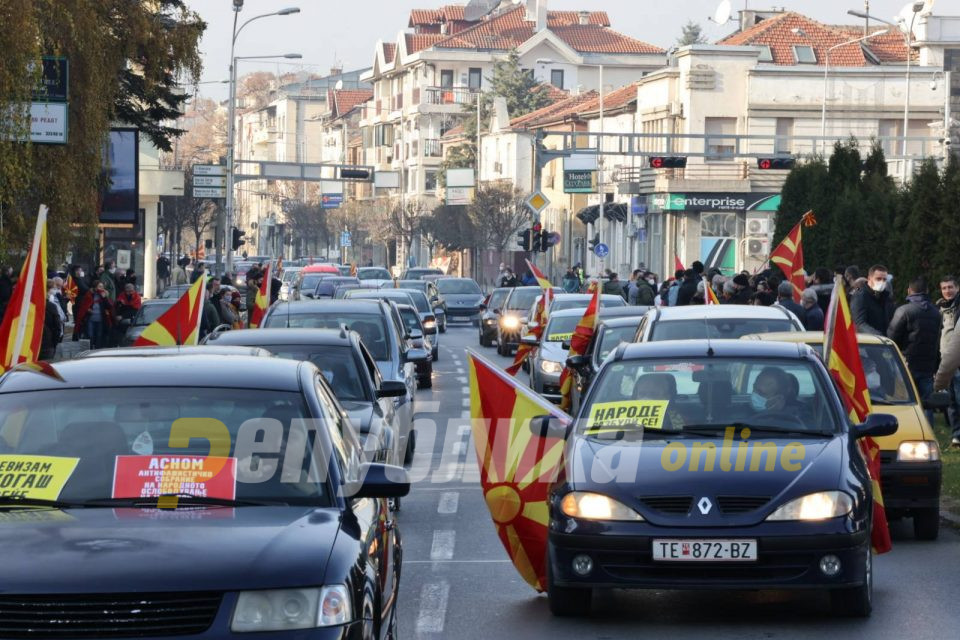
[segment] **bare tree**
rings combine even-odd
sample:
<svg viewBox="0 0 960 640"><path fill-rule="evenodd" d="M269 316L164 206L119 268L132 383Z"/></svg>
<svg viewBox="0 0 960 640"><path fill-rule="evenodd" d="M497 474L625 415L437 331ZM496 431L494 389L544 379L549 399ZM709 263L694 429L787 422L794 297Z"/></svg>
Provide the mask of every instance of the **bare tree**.
<svg viewBox="0 0 960 640"><path fill-rule="evenodd" d="M477 237L477 246L493 248L501 254L505 252L510 242L519 231L530 223L530 212L525 203L522 192L511 185L499 184L481 185L476 191L474 202L468 209Z"/></svg>
<svg viewBox="0 0 960 640"><path fill-rule="evenodd" d="M389 211L386 222L389 230L397 241L402 244L405 254L409 256L415 236L421 231L422 222L429 212L424 202L415 198L411 198L402 203L396 203Z"/></svg>

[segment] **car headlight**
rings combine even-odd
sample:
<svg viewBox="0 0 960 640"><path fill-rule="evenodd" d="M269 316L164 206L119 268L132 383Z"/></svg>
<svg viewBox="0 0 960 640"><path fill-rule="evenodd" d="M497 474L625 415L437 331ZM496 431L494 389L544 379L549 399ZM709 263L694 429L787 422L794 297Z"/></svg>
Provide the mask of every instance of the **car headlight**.
<svg viewBox="0 0 960 640"><path fill-rule="evenodd" d="M436 329L437 325L435 320L429 320L423 323L423 325L425 330L429 330Z"/></svg>
<svg viewBox="0 0 960 640"><path fill-rule="evenodd" d="M644 521L643 517L634 510L619 502L602 494L574 491L564 496L561 503L561 509L564 514L570 517L588 520L626 521Z"/></svg>
<svg viewBox="0 0 960 640"><path fill-rule="evenodd" d="M488 325L492 325L495 324L495 319L493 318L486 318L485 320L484 318L484 323Z"/></svg>
<svg viewBox="0 0 960 640"><path fill-rule="evenodd" d="M518 329L520 326L520 320L515 316L504 316L501 321L501 323L504 329Z"/></svg>
<svg viewBox="0 0 960 640"><path fill-rule="evenodd" d="M940 460L940 451L937 441L905 441L900 443L897 454L897 460L904 462L925 462Z"/></svg>
<svg viewBox="0 0 960 640"><path fill-rule="evenodd" d="M853 506L852 498L846 493L839 491L826 491L806 495L788 502L777 509L765 519L769 521L809 521L822 520L845 515L851 511Z"/></svg>
<svg viewBox="0 0 960 640"><path fill-rule="evenodd" d="M546 360L542 360L540 364L540 368L543 373L550 374L557 374L561 373L564 367L562 363Z"/></svg>
<svg viewBox="0 0 960 640"><path fill-rule="evenodd" d="M260 632L304 629L342 625L352 620L349 594L345 585L335 585L319 588L248 591L239 593L230 628L234 632Z"/></svg>

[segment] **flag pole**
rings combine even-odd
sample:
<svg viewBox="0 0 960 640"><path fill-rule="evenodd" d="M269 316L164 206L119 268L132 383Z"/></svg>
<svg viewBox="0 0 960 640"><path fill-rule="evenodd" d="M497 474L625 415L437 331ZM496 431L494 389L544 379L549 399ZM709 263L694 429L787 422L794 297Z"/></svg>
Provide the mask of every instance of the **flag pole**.
<svg viewBox="0 0 960 640"><path fill-rule="evenodd" d="M27 278L21 298L20 320L17 324L17 332L14 344L13 357L11 365L19 363L22 356L23 344L25 336L29 307L32 302L32 294L35 278L36 267L38 262L43 228L45 224L49 208L41 203L39 210L36 228L30 254L28 259ZM35 317L33 322L43 322L42 318ZM37 308L38 317L41 311Z"/></svg>

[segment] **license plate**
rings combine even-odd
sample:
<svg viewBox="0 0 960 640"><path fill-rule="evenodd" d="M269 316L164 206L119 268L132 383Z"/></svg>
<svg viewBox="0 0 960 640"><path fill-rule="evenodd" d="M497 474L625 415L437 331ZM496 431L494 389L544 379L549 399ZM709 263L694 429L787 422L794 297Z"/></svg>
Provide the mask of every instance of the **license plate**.
<svg viewBox="0 0 960 640"><path fill-rule="evenodd" d="M722 561L757 561L757 545L756 540L748 539L654 539L652 543L653 547L653 561L686 561L699 562Z"/></svg>

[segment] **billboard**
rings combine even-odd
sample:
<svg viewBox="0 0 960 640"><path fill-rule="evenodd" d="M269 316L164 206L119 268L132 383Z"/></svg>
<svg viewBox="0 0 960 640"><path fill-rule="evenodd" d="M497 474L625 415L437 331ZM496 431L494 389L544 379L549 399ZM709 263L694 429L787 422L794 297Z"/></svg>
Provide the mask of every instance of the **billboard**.
<svg viewBox="0 0 960 640"><path fill-rule="evenodd" d="M107 184L101 194L99 220L100 224L136 224L138 217L139 204L138 181L138 133L137 129L115 128L110 131L103 158L102 172Z"/></svg>

